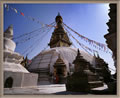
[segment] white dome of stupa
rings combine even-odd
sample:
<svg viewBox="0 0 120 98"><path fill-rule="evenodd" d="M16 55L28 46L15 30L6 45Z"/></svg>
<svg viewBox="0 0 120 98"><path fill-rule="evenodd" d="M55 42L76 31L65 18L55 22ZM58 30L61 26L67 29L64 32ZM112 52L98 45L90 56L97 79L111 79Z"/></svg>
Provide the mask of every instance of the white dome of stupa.
<svg viewBox="0 0 120 98"><path fill-rule="evenodd" d="M73 60L74 62L76 55L77 57L77 50L78 50L77 48L67 47L54 47L56 48L51 48L47 50L41 52L36 56L32 59L32 62L29 66L29 70L33 71L38 70L42 68L48 68L48 65L50 65L50 72L53 72L53 66L58 58L59 54L62 60L63 60L66 65L67 69L68 72L69 70L69 65L73 65L71 66L74 67ZM94 65L94 57L91 55L81 50L80 51L80 52L84 59L88 61L88 63L89 61L91 65Z"/></svg>

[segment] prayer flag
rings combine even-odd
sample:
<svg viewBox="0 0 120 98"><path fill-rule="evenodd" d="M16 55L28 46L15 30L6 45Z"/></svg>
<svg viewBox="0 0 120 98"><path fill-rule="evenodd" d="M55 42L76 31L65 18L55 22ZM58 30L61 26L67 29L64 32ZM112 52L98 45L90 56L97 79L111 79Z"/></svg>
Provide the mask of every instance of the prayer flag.
<svg viewBox="0 0 120 98"><path fill-rule="evenodd" d="M14 8L14 11L17 13L18 12L17 9Z"/></svg>
<svg viewBox="0 0 120 98"><path fill-rule="evenodd" d="M52 25L47 25L49 27Z"/></svg>
<svg viewBox="0 0 120 98"><path fill-rule="evenodd" d="M5 8L7 8L7 4L5 4Z"/></svg>
<svg viewBox="0 0 120 98"><path fill-rule="evenodd" d="M20 12L21 15L24 16L24 13Z"/></svg>
<svg viewBox="0 0 120 98"><path fill-rule="evenodd" d="M9 10L9 5L5 4L5 8L6 8L8 12Z"/></svg>

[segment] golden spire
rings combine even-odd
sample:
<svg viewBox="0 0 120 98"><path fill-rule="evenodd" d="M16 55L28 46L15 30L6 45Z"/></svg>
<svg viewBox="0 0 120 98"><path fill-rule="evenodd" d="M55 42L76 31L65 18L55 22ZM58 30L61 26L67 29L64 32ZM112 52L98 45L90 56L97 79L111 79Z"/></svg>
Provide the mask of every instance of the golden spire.
<svg viewBox="0 0 120 98"><path fill-rule="evenodd" d="M57 27L58 28L55 28L53 33L52 34L52 38L51 36L50 43L48 45L51 47L49 48L60 47L68 47L72 44L71 43L68 36L63 27L63 20L60 14L59 12L55 19Z"/></svg>

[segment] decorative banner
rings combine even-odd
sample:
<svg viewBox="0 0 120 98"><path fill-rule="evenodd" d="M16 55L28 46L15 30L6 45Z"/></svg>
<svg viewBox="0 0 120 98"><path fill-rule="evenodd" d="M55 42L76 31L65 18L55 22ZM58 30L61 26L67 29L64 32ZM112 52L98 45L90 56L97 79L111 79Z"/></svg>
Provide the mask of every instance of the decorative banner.
<svg viewBox="0 0 120 98"><path fill-rule="evenodd" d="M33 20L31 21L36 21L36 22L41 24L42 26L45 25L49 27L55 27L56 29L56 26L45 24L34 18L30 16L25 16L25 14L23 12L19 11L15 8L12 7L7 4L5 4L5 8L6 8L8 12L9 8L11 8L11 10L12 10L16 13L21 13L19 14L27 18L28 19Z"/></svg>
<svg viewBox="0 0 120 98"><path fill-rule="evenodd" d="M14 10L17 14L19 12L14 8Z"/></svg>
<svg viewBox="0 0 120 98"><path fill-rule="evenodd" d="M26 54L32 53L33 50L38 46L39 46L38 43L39 45L41 41L48 33L53 27L50 27L47 32L43 32L45 33L41 36L42 37L37 39L37 41L35 38L35 42L31 45L22 53L23 55ZM38 44L37 45L37 46L34 45Z"/></svg>
<svg viewBox="0 0 120 98"><path fill-rule="evenodd" d="M30 32L25 33L17 37L14 37L13 40L15 40L19 39L23 37L25 37L29 35L38 31L39 33L42 29L44 32L44 27L47 31L47 29L50 29L46 26L45 26L41 27L37 29ZM56 23L54 22L49 25L54 25Z"/></svg>
<svg viewBox="0 0 120 98"><path fill-rule="evenodd" d="M98 53L96 50L91 49L83 44L81 44L66 28L65 29L70 36L72 36L73 39L75 39L75 40L85 51L90 54L88 51L93 52L94 53L97 52ZM89 50L87 51L87 50ZM87 49L87 50L86 50Z"/></svg>
<svg viewBox="0 0 120 98"><path fill-rule="evenodd" d="M87 38L88 38L81 35L69 27L69 26L67 26L65 23L63 23L66 27L78 35L78 36L81 37L81 39L84 39L86 42L89 42L89 44L92 44L94 48L94 47L100 50L103 49L104 50L104 52L108 52L108 49L106 45ZM97 46L99 46L97 47ZM100 47L98 48L98 47ZM109 52L110 53L110 52Z"/></svg>
<svg viewBox="0 0 120 98"><path fill-rule="evenodd" d="M62 24L67 27L69 29L75 33L82 39L89 43L90 45L94 45L92 46L100 50L103 49L104 51L104 52L108 53L106 52L110 53L108 50L107 46L106 45L95 41L88 38L84 36L79 34L79 33L75 31L64 23ZM57 28L57 26L53 26L52 24L48 25L49 24L45 24L34 18L30 16L25 16L25 14L24 13L20 11L15 8L12 7L7 4L5 4L5 8L6 8L8 12L10 7L11 9L12 10L16 13L21 13L19 14L27 18L28 19L33 20L31 21L36 21L36 22L41 24L43 28L45 26L49 27L53 27ZM85 48L90 51L96 51L94 50L93 50L84 45L80 43L79 42L77 39L76 40L79 44L81 46ZM75 39L73 36L72 37ZM30 31L30 33L31 33L31 32ZM26 33L26 35L27 35L27 34ZM23 35L22 34L22 36L23 36ZM20 35L20 37L21 37L21 36Z"/></svg>

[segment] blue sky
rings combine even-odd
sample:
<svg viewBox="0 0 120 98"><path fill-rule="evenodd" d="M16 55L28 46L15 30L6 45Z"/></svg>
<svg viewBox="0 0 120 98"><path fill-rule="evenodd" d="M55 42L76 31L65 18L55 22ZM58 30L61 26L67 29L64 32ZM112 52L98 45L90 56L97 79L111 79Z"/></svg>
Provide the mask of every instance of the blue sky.
<svg viewBox="0 0 120 98"><path fill-rule="evenodd" d="M103 36L108 33L107 28L108 30L108 26L106 24L109 20L108 11L109 13L109 4L107 3L103 3L99 4L95 3L94 4L90 3L82 4L40 4L17 4L13 3L15 4L7 4L10 6L24 13L25 16L30 16L36 19L45 24L49 24L55 21L55 18L57 15L59 11L60 13L63 18L63 22L76 31L80 34L83 35L88 38L99 42L105 44L106 44L105 39ZM10 8L8 12L5 8L4 6L4 30L11 24L13 24L14 36L15 37L37 29L43 26L40 25L42 24L39 24L36 22L28 19L18 13L17 14L12 10ZM52 28L50 32L49 32L45 35L41 32L43 31L37 32L35 33L39 35L26 42L18 45L17 46L15 50L17 52L18 52L23 55L26 56L27 52L26 54L22 54L27 48L33 44L33 45L35 48L28 54L28 58L31 59L38 54L42 50L46 47L50 40L51 36L52 33L54 29ZM75 33L71 32L72 35L76 38L82 43L90 48L98 51L101 58L102 57L108 64L109 62L109 67L114 69L113 62L113 60L111 54L100 51L91 46L83 40L76 35ZM77 48L83 49L76 43L76 42L74 39L70 38ZM33 33L32 37L34 35ZM44 37L42 36L43 34L44 36ZM36 41L37 39L37 43Z"/></svg>

